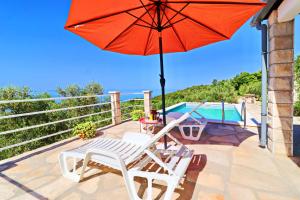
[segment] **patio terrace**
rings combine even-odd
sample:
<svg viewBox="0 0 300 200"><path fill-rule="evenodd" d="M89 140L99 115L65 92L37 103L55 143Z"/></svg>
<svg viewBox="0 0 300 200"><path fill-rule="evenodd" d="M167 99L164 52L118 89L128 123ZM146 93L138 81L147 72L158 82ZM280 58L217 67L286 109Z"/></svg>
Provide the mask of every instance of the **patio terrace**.
<svg viewBox="0 0 300 200"><path fill-rule="evenodd" d="M198 142L183 141L175 128L172 133L190 148L194 149L196 157L193 163L189 166L186 177L181 186L174 191L173 199L255 199L274 199L278 200L299 199L300 195L300 169L290 158L286 157L275 156L265 149L258 148L258 132L257 128L244 129L236 126L225 126L214 124L209 124ZM91 164L85 179L79 183L75 183L61 176L58 161L58 154L62 151L78 146L85 141L73 138L38 149L0 162L0 189L1 199L115 199L128 199L122 175L117 171ZM125 131L139 131L139 124L130 120L119 125L100 130L100 137L107 137L120 138ZM164 193L165 187L156 183L154 189L157 199L161 199ZM143 182L137 182L141 196L144 192Z"/></svg>

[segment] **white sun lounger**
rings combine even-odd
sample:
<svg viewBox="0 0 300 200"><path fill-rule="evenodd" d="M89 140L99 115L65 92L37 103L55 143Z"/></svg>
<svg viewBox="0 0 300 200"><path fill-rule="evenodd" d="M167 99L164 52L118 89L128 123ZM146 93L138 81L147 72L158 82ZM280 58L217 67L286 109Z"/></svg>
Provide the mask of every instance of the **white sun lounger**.
<svg viewBox="0 0 300 200"><path fill-rule="evenodd" d="M200 105L198 106L189 113L191 113L188 119L185 120L178 125L178 127L183 138L189 140L198 141L200 138L202 133L208 122L208 120L202 115L198 112L196 110L202 105ZM171 112L166 116L167 118L167 123L171 122L172 120L180 118L183 114L178 112ZM196 118L192 116L192 113L194 113L200 117L198 118Z"/></svg>
<svg viewBox="0 0 300 200"><path fill-rule="evenodd" d="M187 113L175 120L174 120L152 137L148 135L139 133L125 133L124 137L120 140L116 139L110 139L104 138L96 139L78 148L62 152L59 157L60 166L63 176L77 182L82 180L86 167L89 161L92 161L121 171L130 197L130 199L139 199L135 189L134 178L138 176L147 178L148 182L147 199L152 199L152 180L157 179L165 181L168 187L164 199L170 199L175 188L184 174L193 156L193 151L190 150L174 138L173 138L169 132L172 129L190 116L191 114ZM156 144L165 134L174 141L178 148L170 150L160 150L156 148ZM154 172L147 172L141 171L151 160L155 162L164 169L167 173L161 174ZM83 165L78 175L76 168L77 162L81 161L83 159ZM73 161L73 166L72 170L69 169L67 159L72 157ZM168 154L169 156L165 161L161 160L160 153ZM128 166L131 162L135 164L132 168L128 170Z"/></svg>

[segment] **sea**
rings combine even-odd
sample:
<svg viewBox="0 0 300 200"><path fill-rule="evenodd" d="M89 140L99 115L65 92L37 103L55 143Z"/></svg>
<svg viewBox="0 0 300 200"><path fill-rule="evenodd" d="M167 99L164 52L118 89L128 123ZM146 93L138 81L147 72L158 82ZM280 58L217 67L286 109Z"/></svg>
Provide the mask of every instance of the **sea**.
<svg viewBox="0 0 300 200"><path fill-rule="evenodd" d="M121 94L121 101L125 101L130 99L143 98L143 90L132 90L124 89L122 90L118 90ZM32 95L36 95L47 92L47 93L51 95L51 97L60 97L56 90L37 90L31 92ZM161 95L161 90L159 89L153 89L152 92L152 97L155 97ZM117 91L115 90L104 90L104 95L109 94L110 91ZM169 89L171 90L166 90L166 94L169 93L176 91L176 89Z"/></svg>

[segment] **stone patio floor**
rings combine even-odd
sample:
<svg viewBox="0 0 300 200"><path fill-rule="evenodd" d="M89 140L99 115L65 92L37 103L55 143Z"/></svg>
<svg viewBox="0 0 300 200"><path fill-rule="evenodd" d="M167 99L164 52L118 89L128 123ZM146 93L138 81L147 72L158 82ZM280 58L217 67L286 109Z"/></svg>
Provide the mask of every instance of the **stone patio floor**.
<svg viewBox="0 0 300 200"><path fill-rule="evenodd" d="M251 199L277 200L300 199L300 169L291 158L274 156L266 150L258 147L258 141L257 128L250 128L246 130L236 126L225 126L214 124L209 124L202 135L199 142L192 142L180 140L191 148L195 150L195 154L198 159L197 163L193 163L189 166L186 177L182 185L175 190L173 199L202 199L206 200L215 199L219 200L228 199L246 200ZM0 199L81 199L128 199L124 183L121 174L117 171L106 168L100 168L93 165L81 183L75 183L61 176L58 161L58 154L62 151L81 145L83 141L75 139L58 143L0 162ZM102 131L102 137L109 137L120 138L125 131L139 131L139 125L135 122L129 121ZM156 184L154 189L157 199L162 199L165 189L164 185ZM175 129L172 134L180 139L179 133Z"/></svg>

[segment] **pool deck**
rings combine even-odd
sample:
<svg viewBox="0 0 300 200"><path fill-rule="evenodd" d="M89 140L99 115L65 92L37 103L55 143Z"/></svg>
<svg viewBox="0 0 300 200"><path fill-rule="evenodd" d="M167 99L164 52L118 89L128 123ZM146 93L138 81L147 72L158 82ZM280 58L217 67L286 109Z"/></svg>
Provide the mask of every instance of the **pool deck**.
<svg viewBox="0 0 300 200"><path fill-rule="evenodd" d="M218 200L226 199L241 200L293 200L300 199L300 169L297 165L297 158L275 156L266 150L258 147L258 130L254 126L246 129L236 126L224 126L216 124L208 124L198 143L181 139L179 132L175 128L171 133L196 152L194 157L199 159L197 163L193 163L189 166L186 177L182 185L176 189L172 199L189 199ZM58 161L59 152L81 145L84 141L77 139L72 139L38 149L0 162L0 199L73 199L128 199L124 183L121 174L114 170L95 165L91 166L83 181L79 183L75 183L61 176ZM139 131L139 126L138 122L129 121L101 131L101 137L121 138L125 131ZM155 184L154 192L158 200L163 198L165 188L162 184ZM142 196L144 192L143 183L137 183L140 188L139 192Z"/></svg>

